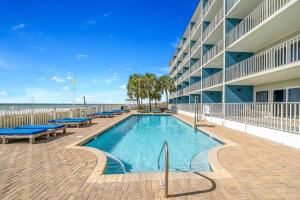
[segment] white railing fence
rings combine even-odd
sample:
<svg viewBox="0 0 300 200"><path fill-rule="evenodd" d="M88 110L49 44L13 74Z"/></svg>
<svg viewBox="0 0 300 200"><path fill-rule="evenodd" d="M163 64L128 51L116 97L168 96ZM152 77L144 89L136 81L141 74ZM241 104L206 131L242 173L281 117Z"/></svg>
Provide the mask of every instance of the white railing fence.
<svg viewBox="0 0 300 200"><path fill-rule="evenodd" d="M198 70L199 68L200 70L201 64L201 59L198 60L198 61L191 66L191 71L190 69L191 73L191 74Z"/></svg>
<svg viewBox="0 0 300 200"><path fill-rule="evenodd" d="M300 35L289 40L274 47L256 55L248 59L227 68L226 71L226 81L228 81L257 73L282 66L299 61L300 59Z"/></svg>
<svg viewBox="0 0 300 200"><path fill-rule="evenodd" d="M220 40L210 49L209 50L206 54L203 55L203 65L207 63L207 62L211 60L215 57L221 52L223 51L224 47L223 43L223 39Z"/></svg>
<svg viewBox="0 0 300 200"><path fill-rule="evenodd" d="M203 41L207 38L209 34L213 32L213 31L217 26L223 19L224 15L224 10L222 6L221 8L216 15L212 20L206 29L204 30L203 35Z"/></svg>
<svg viewBox="0 0 300 200"><path fill-rule="evenodd" d="M226 14L230 11L239 0L226 0L225 2L225 6Z"/></svg>
<svg viewBox="0 0 300 200"><path fill-rule="evenodd" d="M197 82L191 85L190 88L190 92L193 92L201 90L201 81Z"/></svg>
<svg viewBox="0 0 300 200"><path fill-rule="evenodd" d="M203 17L205 17L207 13L213 4L216 0L208 0L208 1L203 9L203 13L202 11L203 14Z"/></svg>
<svg viewBox="0 0 300 200"><path fill-rule="evenodd" d="M223 71L219 71L221 72L218 72L208 77L203 79L203 84L202 82L203 88L207 88L218 85L219 84L223 83Z"/></svg>
<svg viewBox="0 0 300 200"><path fill-rule="evenodd" d="M199 38L196 43L192 46L191 50L191 54L192 54L200 47L201 43L202 42L200 38Z"/></svg>
<svg viewBox="0 0 300 200"><path fill-rule="evenodd" d="M237 40L250 31L258 25L264 21L272 15L293 0L265 0L256 8L245 18L232 30L226 35L226 47L230 46L232 44Z"/></svg>
<svg viewBox="0 0 300 200"><path fill-rule="evenodd" d="M12 128L17 126L33 124L47 124L49 120L65 118L73 117L77 118L81 117L85 117L88 115L96 112L109 111L116 109L120 109L123 104L102 104L97 106L77 107L68 108L50 107L32 107L24 108L26 107L21 108L13 107L10 109L0 109L0 128Z"/></svg>
<svg viewBox="0 0 300 200"><path fill-rule="evenodd" d="M207 116L222 118L227 120L240 122L243 123L263 127L274 129L287 132L300 134L300 102L290 102L288 103L228 103L224 104L220 103L205 104L201 104L199 112ZM181 110L193 113L194 109L194 104L175 104L177 110Z"/></svg>

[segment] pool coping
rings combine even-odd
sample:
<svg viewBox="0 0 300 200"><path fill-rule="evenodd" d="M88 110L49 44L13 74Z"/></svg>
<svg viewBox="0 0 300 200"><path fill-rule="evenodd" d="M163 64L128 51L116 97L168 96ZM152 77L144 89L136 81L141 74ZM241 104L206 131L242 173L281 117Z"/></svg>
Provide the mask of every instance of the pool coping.
<svg viewBox="0 0 300 200"><path fill-rule="evenodd" d="M100 150L92 147L82 146L84 144L96 137L101 135L108 130L132 116L135 115L163 115L172 116L181 121L193 127L193 124L189 121L176 114L164 113L142 113L132 112L124 116L120 116L119 120L108 125L101 130L102 131L96 130L92 134L84 137L78 141L65 147L68 148L88 151L96 157L97 161L95 165L94 169L86 181L88 183L120 182L138 181L145 180L157 180L159 181L164 179L164 172L143 172L139 173L117 174L104 174L105 168L106 168L107 158L105 154ZM213 179L221 179L232 178L229 172L223 167L219 161L218 157L218 153L223 150L228 148L240 146L240 145L227 139L221 137L215 134L208 130L200 129L202 128L197 127L197 129L211 137L219 141L223 144L214 148L210 149L208 153L208 158L210 166L211 166L212 172L201 172L201 174ZM203 179L203 177L198 175L193 172L170 172L169 176L170 180L183 179Z"/></svg>

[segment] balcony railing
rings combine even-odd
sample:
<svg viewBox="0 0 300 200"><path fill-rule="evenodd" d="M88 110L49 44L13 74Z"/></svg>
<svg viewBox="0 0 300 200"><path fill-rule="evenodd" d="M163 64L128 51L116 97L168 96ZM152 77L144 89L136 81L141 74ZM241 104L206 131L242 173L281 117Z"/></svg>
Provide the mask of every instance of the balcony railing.
<svg viewBox="0 0 300 200"><path fill-rule="evenodd" d="M236 64L226 69L226 81L229 81L243 77L251 75L271 69L275 69L282 66L296 62L300 60L300 34L298 36L276 46L239 63Z"/></svg>
<svg viewBox="0 0 300 200"><path fill-rule="evenodd" d="M254 28L264 21L272 15L293 0L266 0L262 3L252 12L244 19L232 30L226 35L226 45L227 47L234 43L236 41Z"/></svg>
<svg viewBox="0 0 300 200"><path fill-rule="evenodd" d="M183 89L182 90L182 94L185 95L189 93L190 91L190 87L189 86Z"/></svg>
<svg viewBox="0 0 300 200"><path fill-rule="evenodd" d="M219 71L221 72L218 72L204 79L203 80L203 88L207 88L218 85L219 84L223 83L223 71Z"/></svg>
<svg viewBox="0 0 300 200"><path fill-rule="evenodd" d="M223 104L219 103L207 104L202 104L199 108L199 112L205 114L205 116L217 117L222 118L228 120L235 121L256 126L264 127L278 130L293 133L300 134L300 102L294 102L296 103L289 102L291 103L231 103ZM172 106L178 107L176 109L188 112L193 113L195 108L194 104L176 104Z"/></svg>
<svg viewBox="0 0 300 200"><path fill-rule="evenodd" d="M207 53L203 55L203 65L205 64L216 56L221 52L223 51L224 47L223 43L223 39L222 39L218 41Z"/></svg>
<svg viewBox="0 0 300 200"><path fill-rule="evenodd" d="M190 88L190 92L193 92L201 90L201 81L197 82L191 85Z"/></svg>
<svg viewBox="0 0 300 200"><path fill-rule="evenodd" d="M195 23L192 29L191 30L191 36L194 35L194 34L199 26L200 24L200 20L198 19Z"/></svg>
<svg viewBox="0 0 300 200"><path fill-rule="evenodd" d="M214 18L212 20L206 29L204 30L203 35L203 41L207 38L209 34L213 32L219 23L223 20L224 14L223 6L218 12Z"/></svg>
<svg viewBox="0 0 300 200"><path fill-rule="evenodd" d="M198 46L199 48L202 42L200 38L199 38L196 43L192 46L191 50L191 54L193 54L196 50L197 48L198 50Z"/></svg>
<svg viewBox="0 0 300 200"><path fill-rule="evenodd" d="M195 72L197 70L201 67L201 59L200 59L193 65L192 65L191 69L191 73Z"/></svg>
<svg viewBox="0 0 300 200"><path fill-rule="evenodd" d="M178 71L180 71L183 67L183 63L181 61L180 64L178 66Z"/></svg>
<svg viewBox="0 0 300 200"><path fill-rule="evenodd" d="M213 4L216 0L208 0L208 1L203 9L203 13L202 11L203 14L203 17L206 16L206 15Z"/></svg>
<svg viewBox="0 0 300 200"><path fill-rule="evenodd" d="M239 0L226 0L225 2L225 6L226 14L232 9Z"/></svg>
<svg viewBox="0 0 300 200"><path fill-rule="evenodd" d="M183 58L183 63L182 61L183 65L190 59L190 55L189 54L185 54L187 55Z"/></svg>

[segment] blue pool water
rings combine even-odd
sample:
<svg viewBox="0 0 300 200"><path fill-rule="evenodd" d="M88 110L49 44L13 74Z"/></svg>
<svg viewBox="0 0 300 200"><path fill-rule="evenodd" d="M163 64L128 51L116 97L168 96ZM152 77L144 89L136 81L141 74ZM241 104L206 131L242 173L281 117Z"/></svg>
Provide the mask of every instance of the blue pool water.
<svg viewBox="0 0 300 200"><path fill-rule="evenodd" d="M169 146L169 153L170 171L211 171L208 159L208 151L213 148L221 144L221 143L198 130L197 130L172 116L150 115L143 116L139 115L134 115L87 143L85 146L93 147L105 151L108 157L108 162L105 174L113 174L139 172L153 172L160 171L158 168L158 158L164 141L167 141ZM164 152L160 160L161 170L164 170Z"/></svg>

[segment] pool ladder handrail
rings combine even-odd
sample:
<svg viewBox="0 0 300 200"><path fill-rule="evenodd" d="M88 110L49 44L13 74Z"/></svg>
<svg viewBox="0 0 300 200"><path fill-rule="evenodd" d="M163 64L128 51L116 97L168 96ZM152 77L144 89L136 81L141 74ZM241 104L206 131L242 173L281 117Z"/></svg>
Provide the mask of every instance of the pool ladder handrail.
<svg viewBox="0 0 300 200"><path fill-rule="evenodd" d="M164 197L167 198L168 198L168 191L169 175L169 158L168 145L167 141L165 141L162 146L158 159L158 168L160 171L160 162L159 164L160 158L161 156L164 149L165 149L165 186Z"/></svg>

